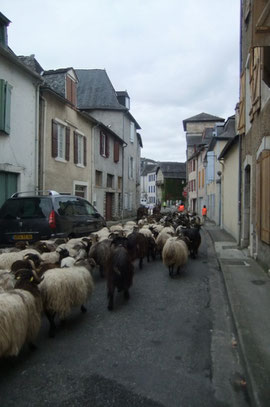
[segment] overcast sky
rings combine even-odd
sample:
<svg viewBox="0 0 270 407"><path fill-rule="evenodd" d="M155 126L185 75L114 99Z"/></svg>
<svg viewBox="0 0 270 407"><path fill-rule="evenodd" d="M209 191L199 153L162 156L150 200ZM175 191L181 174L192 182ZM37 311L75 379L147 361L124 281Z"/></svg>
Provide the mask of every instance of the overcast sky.
<svg viewBox="0 0 270 407"><path fill-rule="evenodd" d="M239 44L240 0L58 0L1 0L0 10L11 22L8 29L9 46L18 55L34 55L45 70L68 67L96 69L105 69L116 91L127 90L131 99L131 113L140 125L143 144L141 156L160 161L185 161L186 142L183 127L183 120L203 112L221 117L225 119L234 114L234 110L239 97Z"/></svg>

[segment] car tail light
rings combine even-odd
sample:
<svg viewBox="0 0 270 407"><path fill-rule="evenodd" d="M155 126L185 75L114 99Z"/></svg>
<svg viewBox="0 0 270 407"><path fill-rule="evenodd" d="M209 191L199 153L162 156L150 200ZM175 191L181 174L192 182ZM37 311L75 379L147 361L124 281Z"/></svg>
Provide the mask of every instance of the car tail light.
<svg viewBox="0 0 270 407"><path fill-rule="evenodd" d="M50 228L54 229L55 227L56 229L56 225L55 212L53 209L50 213L49 218L49 224Z"/></svg>

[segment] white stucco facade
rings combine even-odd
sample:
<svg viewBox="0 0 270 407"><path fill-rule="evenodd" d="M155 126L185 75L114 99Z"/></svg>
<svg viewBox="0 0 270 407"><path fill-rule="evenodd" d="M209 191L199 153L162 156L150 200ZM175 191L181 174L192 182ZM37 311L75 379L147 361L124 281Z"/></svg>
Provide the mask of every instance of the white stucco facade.
<svg viewBox="0 0 270 407"><path fill-rule="evenodd" d="M38 175L37 171L38 163L38 147L39 103L39 86L42 81L40 76L33 73L27 68L13 55L9 55L8 51L1 49L0 56L0 78L8 83L11 87L10 116L10 134L0 133L0 172L16 174L17 180L17 191L33 191L37 189L38 185Z"/></svg>

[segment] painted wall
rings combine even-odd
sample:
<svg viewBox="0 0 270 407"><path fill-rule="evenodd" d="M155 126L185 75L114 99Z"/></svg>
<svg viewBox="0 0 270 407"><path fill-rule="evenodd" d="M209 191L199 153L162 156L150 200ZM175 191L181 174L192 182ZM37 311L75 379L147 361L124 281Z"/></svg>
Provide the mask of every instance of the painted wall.
<svg viewBox="0 0 270 407"><path fill-rule="evenodd" d="M75 183L86 186L87 191L85 198L92 201L91 180L92 163L91 152L91 137L93 124L82 116L74 109L67 104L63 102L51 93L45 91L42 94L44 98L41 103L41 121L40 144L41 149L40 188L45 190L52 189L60 192L64 192L74 194L74 189ZM59 159L52 157L52 120L57 120L70 127L70 157L69 161ZM74 142L73 133L76 130L83 134L87 139L87 166L80 166L74 163Z"/></svg>
<svg viewBox="0 0 270 407"><path fill-rule="evenodd" d="M1 55L0 66L0 79L4 79L12 86L11 99L11 128L9 136L4 133L0 134L0 171L6 171L18 174L18 178L17 191L32 191L36 189L37 185L37 174L36 170L37 166L38 142L37 138L38 120L38 104L39 98L38 93L37 80L30 74Z"/></svg>
<svg viewBox="0 0 270 407"><path fill-rule="evenodd" d="M239 238L238 211L238 205L239 197L238 199L239 183L239 149L238 144L235 144L230 150L226 156L224 162L222 177L222 221L223 227L228 233L232 235L237 242Z"/></svg>

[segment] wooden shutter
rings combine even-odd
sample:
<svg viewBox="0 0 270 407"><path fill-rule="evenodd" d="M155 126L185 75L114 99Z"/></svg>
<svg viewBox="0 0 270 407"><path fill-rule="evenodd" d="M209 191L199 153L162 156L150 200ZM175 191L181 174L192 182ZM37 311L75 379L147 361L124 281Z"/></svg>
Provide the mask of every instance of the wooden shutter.
<svg viewBox="0 0 270 407"><path fill-rule="evenodd" d="M116 139L114 142L114 162L118 162L119 160L119 143Z"/></svg>
<svg viewBox="0 0 270 407"><path fill-rule="evenodd" d="M71 103L72 101L72 82L71 78L67 76L66 79L66 99L70 101Z"/></svg>
<svg viewBox="0 0 270 407"><path fill-rule="evenodd" d="M70 157L70 128L68 127L66 127L66 138L65 136L66 141L65 152L65 157L66 161L69 161Z"/></svg>
<svg viewBox="0 0 270 407"><path fill-rule="evenodd" d="M238 126L238 130L239 134L244 134L245 132L245 92L246 94L245 84L246 78L245 71L243 71L242 75L241 73L240 84L240 94L239 109Z"/></svg>
<svg viewBox="0 0 270 407"><path fill-rule="evenodd" d="M109 137L106 133L105 138L105 155L108 159L109 155Z"/></svg>
<svg viewBox="0 0 270 407"><path fill-rule="evenodd" d="M252 46L261 46L261 47L265 46L269 46L270 40L270 4L268 0L252 0L252 13L251 11L252 18Z"/></svg>
<svg viewBox="0 0 270 407"><path fill-rule="evenodd" d="M84 154L83 157L84 162L84 166L87 166L87 141L86 137L83 137Z"/></svg>
<svg viewBox="0 0 270 407"><path fill-rule="evenodd" d="M100 155L103 155L103 150L104 152L103 145L103 134L104 133L100 132Z"/></svg>
<svg viewBox="0 0 270 407"><path fill-rule="evenodd" d="M78 164L78 136L74 130L74 163L77 164Z"/></svg>
<svg viewBox="0 0 270 407"><path fill-rule="evenodd" d="M260 237L261 233L261 173L260 168L261 164L260 157L256 164L256 231L258 236Z"/></svg>
<svg viewBox="0 0 270 407"><path fill-rule="evenodd" d="M270 176L269 178L270 172L270 150L262 151L261 158L260 174L261 176L261 192L260 196L261 202L261 240L270 245Z"/></svg>
<svg viewBox="0 0 270 407"><path fill-rule="evenodd" d="M57 157L58 153L58 130L57 132L58 127L57 122L54 120L52 120L52 157Z"/></svg>
<svg viewBox="0 0 270 407"><path fill-rule="evenodd" d="M255 113L260 109L261 105L261 51L259 47L251 49L250 58L250 84L251 98L252 106L249 113L251 122L254 118Z"/></svg>

